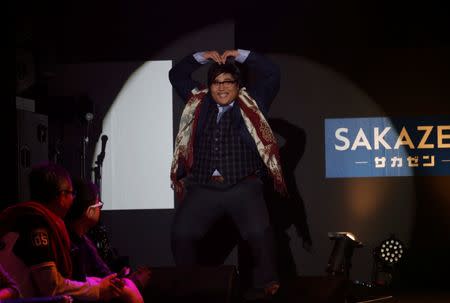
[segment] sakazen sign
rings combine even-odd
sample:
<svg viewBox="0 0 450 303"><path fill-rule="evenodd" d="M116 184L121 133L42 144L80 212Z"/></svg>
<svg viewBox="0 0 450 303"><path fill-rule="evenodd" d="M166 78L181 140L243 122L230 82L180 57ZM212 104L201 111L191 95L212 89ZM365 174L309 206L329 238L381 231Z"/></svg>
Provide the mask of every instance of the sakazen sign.
<svg viewBox="0 0 450 303"><path fill-rule="evenodd" d="M450 117L441 117L390 118L386 117L325 119L326 176L330 178L355 177L398 176L427 175L450 175Z"/></svg>

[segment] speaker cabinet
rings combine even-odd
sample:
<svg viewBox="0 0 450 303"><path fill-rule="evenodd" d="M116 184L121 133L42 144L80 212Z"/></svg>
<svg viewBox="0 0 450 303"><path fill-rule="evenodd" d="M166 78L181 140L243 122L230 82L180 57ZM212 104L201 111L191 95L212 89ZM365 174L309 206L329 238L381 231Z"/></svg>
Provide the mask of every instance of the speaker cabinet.
<svg viewBox="0 0 450 303"><path fill-rule="evenodd" d="M16 110L17 132L17 148L18 146L17 154L18 201L24 201L29 200L30 196L28 181L28 176L33 165L40 162L48 160L48 116L24 110Z"/></svg>

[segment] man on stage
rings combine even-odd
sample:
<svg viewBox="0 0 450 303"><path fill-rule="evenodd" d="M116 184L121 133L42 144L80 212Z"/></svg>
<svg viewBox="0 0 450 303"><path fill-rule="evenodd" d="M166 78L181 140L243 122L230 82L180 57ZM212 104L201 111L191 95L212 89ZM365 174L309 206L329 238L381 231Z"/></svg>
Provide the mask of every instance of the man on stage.
<svg viewBox="0 0 450 303"><path fill-rule="evenodd" d="M171 173L172 185L180 202L174 219L172 231L172 248L176 265L191 266L198 264L196 244L205 234L215 221L225 214L232 218L244 240L248 241L253 259L253 292L264 297L270 297L275 294L279 287L275 263L273 235L264 199L261 177L268 173L273 179L276 190L285 194L286 189L280 165L277 142L266 120L268 110L279 89L280 75L278 67L262 55L253 52L237 49L223 52L211 51L200 52L187 56L171 69L169 76L171 82L176 91L186 103L180 122L179 132L176 139L174 156ZM191 74L202 65L214 61L208 70L207 88L192 79ZM241 72L233 61L246 64L255 77L248 87L244 87Z"/></svg>

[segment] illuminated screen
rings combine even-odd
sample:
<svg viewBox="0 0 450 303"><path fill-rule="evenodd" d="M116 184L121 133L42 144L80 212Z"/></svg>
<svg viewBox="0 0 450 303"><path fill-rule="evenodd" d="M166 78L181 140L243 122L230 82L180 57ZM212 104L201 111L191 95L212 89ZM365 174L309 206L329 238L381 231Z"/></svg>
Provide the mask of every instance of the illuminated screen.
<svg viewBox="0 0 450 303"><path fill-rule="evenodd" d="M144 209L168 209L174 206L173 192L170 186L169 174L173 148L172 109L172 88L168 78L168 72L172 65L172 61L148 61L135 70L123 85L103 121L102 134L108 137L106 145L106 156L103 163L102 176L102 199L105 203L104 209L111 210ZM101 150L101 139L97 143L95 154L99 154Z"/></svg>

